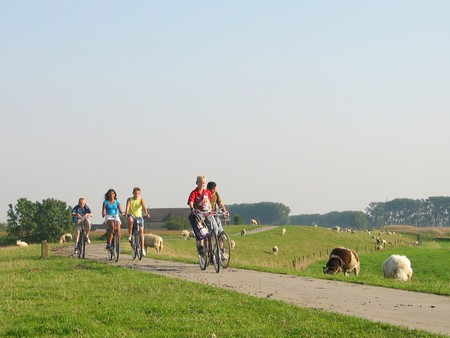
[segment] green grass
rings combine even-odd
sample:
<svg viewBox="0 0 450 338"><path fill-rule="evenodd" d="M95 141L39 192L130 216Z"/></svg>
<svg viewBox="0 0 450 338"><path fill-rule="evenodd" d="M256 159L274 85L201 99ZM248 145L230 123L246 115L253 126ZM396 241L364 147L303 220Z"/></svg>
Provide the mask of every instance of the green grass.
<svg viewBox="0 0 450 338"><path fill-rule="evenodd" d="M384 234L380 236L391 243L382 251L375 251L375 240L364 231L353 233L337 233L324 228L292 226L286 226L287 232L285 236L281 236L281 227L255 234L243 236L239 234L241 227L233 226L227 226L225 230L230 234L230 238L236 241L236 248L232 253L232 267L326 279L340 280L348 282L402 289L450 296L450 272L447 267L450 260L450 240L423 241L423 245L416 247L406 244L415 242L417 238L412 235L390 235ZM351 248L358 252L361 262L361 272L359 276L344 277L343 274L333 275L323 275L322 270L332 249L340 246ZM193 263L197 262L194 240L183 240L177 232L176 236L162 235L165 239L164 248L162 255L156 255L153 250L149 250L149 257L175 260ZM405 255L411 260L414 273L412 280L407 282L385 279L382 270L382 262L392 254L400 254ZM278 255L272 255L272 245L277 245L279 249ZM379 231L373 233L378 236Z"/></svg>
<svg viewBox="0 0 450 338"><path fill-rule="evenodd" d="M209 337L214 333L218 337L409 337L440 337L425 332L398 327L316 310L300 308L277 301L247 296L234 292L195 283L188 282L87 260L82 261L62 256L50 255L49 259L40 260L40 245L32 245L28 248L8 247L0 248L0 336L5 337Z"/></svg>

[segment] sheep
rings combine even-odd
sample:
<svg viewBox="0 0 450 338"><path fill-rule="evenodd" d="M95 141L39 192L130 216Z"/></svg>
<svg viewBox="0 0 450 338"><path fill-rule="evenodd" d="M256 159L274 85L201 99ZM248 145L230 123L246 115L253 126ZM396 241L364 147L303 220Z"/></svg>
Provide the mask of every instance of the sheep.
<svg viewBox="0 0 450 338"><path fill-rule="evenodd" d="M285 235L286 234L286 230L284 227L282 230L282 235Z"/></svg>
<svg viewBox="0 0 450 338"><path fill-rule="evenodd" d="M181 234L184 239L185 239L186 241L189 236L189 231L187 230L183 230Z"/></svg>
<svg viewBox="0 0 450 338"><path fill-rule="evenodd" d="M244 229L242 229L241 232L241 236L244 236L246 234L246 230Z"/></svg>
<svg viewBox="0 0 450 338"><path fill-rule="evenodd" d="M279 250L277 246L273 246L272 251L274 255L277 255Z"/></svg>
<svg viewBox="0 0 450 338"><path fill-rule="evenodd" d="M72 240L72 234L68 233L64 234L60 237L59 243L61 244L62 243L71 242Z"/></svg>
<svg viewBox="0 0 450 338"><path fill-rule="evenodd" d="M257 220L253 219L251 219L251 225L259 225L259 222Z"/></svg>
<svg viewBox="0 0 450 338"><path fill-rule="evenodd" d="M17 240L16 243L17 246L22 247L28 247L28 244L27 243L20 240Z"/></svg>
<svg viewBox="0 0 450 338"><path fill-rule="evenodd" d="M410 261L406 256L400 255L392 255L384 261L383 266L383 272L385 278L391 278L404 281L408 281L412 276L413 272Z"/></svg>
<svg viewBox="0 0 450 338"><path fill-rule="evenodd" d="M189 231L189 238L195 238L195 234L193 230Z"/></svg>
<svg viewBox="0 0 450 338"><path fill-rule="evenodd" d="M152 234L145 234L144 237L144 245L145 253L147 252L147 248L150 247L154 247L156 251L157 254L161 253L163 248L163 239L159 236Z"/></svg>
<svg viewBox="0 0 450 338"><path fill-rule="evenodd" d="M337 232L340 232L340 227L339 226L335 226L331 229Z"/></svg>
<svg viewBox="0 0 450 338"><path fill-rule="evenodd" d="M231 249L232 250L236 249L235 248L236 243L234 242L236 241L232 240L230 241Z"/></svg>

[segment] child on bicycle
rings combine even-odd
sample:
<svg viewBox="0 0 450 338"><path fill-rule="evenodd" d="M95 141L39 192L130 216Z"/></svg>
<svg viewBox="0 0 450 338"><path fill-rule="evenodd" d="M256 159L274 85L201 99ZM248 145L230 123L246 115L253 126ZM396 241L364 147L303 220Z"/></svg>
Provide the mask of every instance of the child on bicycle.
<svg viewBox="0 0 450 338"><path fill-rule="evenodd" d="M190 194L188 198L188 204L191 210L191 213L188 218L190 222L195 235L197 240L199 244L198 248L199 254L203 254L203 238L200 232L199 225L198 227L199 222L194 212L195 210L202 211L211 211L211 200L212 196L209 190L205 189L206 183L206 177L203 175L199 175L196 180L197 188L193 190ZM211 220L208 216L205 221L210 224Z"/></svg>
<svg viewBox="0 0 450 338"><path fill-rule="evenodd" d="M141 236L142 243L144 243L144 221L142 217L144 212L145 217L148 218L150 217L144 200L141 196L141 190L139 187L133 188L133 196L127 199L125 215L126 213L128 220L128 235L129 233L128 239L131 244L132 238L133 223L140 219L140 229L139 229ZM143 248L143 255L147 254Z"/></svg>
<svg viewBox="0 0 450 338"><path fill-rule="evenodd" d="M109 189L105 195L105 198L103 202L102 209L102 215L105 219L109 233L107 237L107 243L106 248L108 251L111 247L111 243L113 238L114 228L114 222L116 222L119 236L120 239L121 224L120 217L123 213L120 202L117 198L117 192L113 189Z"/></svg>
<svg viewBox="0 0 450 338"><path fill-rule="evenodd" d="M211 202L212 211L217 213L218 209L222 211L227 218L228 216L228 212L217 190L217 184L211 181L207 183L207 188L211 193L212 197ZM215 222L213 222L215 232L217 236L224 231L219 214L214 216ZM224 252L223 254L223 244L221 240L219 243L222 254L222 259L229 259Z"/></svg>
<svg viewBox="0 0 450 338"><path fill-rule="evenodd" d="M86 234L86 241L89 245L91 241L89 237L91 226L91 222L88 218L94 216L91 210L86 204L85 197L80 197L78 203L72 210L72 220L75 225L75 248L74 250L76 254L77 249L77 245L83 221L85 221L87 225Z"/></svg>

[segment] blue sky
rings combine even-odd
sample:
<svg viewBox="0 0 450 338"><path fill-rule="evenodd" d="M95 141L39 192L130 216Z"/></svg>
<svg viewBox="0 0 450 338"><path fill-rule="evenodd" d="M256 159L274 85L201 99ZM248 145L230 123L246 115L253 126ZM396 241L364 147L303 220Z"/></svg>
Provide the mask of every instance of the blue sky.
<svg viewBox="0 0 450 338"><path fill-rule="evenodd" d="M54 197L72 205L84 195L99 222L103 195L110 188L115 188L123 205L135 186L140 186L149 207L184 207L189 193L195 186L195 177L201 173L216 181L226 203L280 202L290 207L293 214L365 209L370 202L400 198L421 198L450 195L450 161L447 155L450 144L450 23L448 19L450 4L446 1L387 1L367 2L345 1L232 1L226 2L172 1L0 1L0 113L2 117L0 132L2 165L0 205L0 221L6 221L7 205L22 197L35 201Z"/></svg>

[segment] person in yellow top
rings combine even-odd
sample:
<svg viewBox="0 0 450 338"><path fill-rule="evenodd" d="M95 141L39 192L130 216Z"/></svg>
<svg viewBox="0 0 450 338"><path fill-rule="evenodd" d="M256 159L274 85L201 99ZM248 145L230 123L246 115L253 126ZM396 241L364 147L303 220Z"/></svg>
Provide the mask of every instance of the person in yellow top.
<svg viewBox="0 0 450 338"><path fill-rule="evenodd" d="M141 196L141 189L138 187L133 188L133 189L133 197L127 198L126 209L125 214L127 215L128 223L128 231L129 235L128 239L131 243L132 239L132 234L133 224L139 219L141 224L140 229L142 243L144 243L144 226L143 213L146 218L150 218L150 214L148 213L146 205L144 200Z"/></svg>

